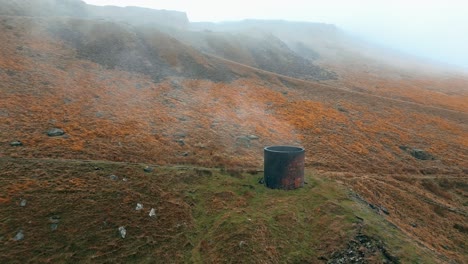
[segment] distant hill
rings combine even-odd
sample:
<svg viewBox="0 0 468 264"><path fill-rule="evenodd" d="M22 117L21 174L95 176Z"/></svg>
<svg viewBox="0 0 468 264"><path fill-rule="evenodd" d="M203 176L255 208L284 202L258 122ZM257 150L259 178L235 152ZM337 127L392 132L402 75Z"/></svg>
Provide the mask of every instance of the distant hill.
<svg viewBox="0 0 468 264"><path fill-rule="evenodd" d="M162 26L167 26L179 28L186 28L189 22L186 14L182 12L162 10L157 10L138 7L127 7L105 6L105 7L89 5L80 0L30 0L14 1L0 0L0 7L1 5L0 15L38 16L65 16L78 18L99 19L118 21L128 23L133 25Z"/></svg>

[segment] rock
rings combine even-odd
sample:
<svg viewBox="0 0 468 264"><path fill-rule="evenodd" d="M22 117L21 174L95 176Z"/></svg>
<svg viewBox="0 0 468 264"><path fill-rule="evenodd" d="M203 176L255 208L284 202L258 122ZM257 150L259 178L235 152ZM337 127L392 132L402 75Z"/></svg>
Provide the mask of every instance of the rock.
<svg viewBox="0 0 468 264"><path fill-rule="evenodd" d="M182 139L173 140L176 142L181 146L184 146L185 145L185 141Z"/></svg>
<svg viewBox="0 0 468 264"><path fill-rule="evenodd" d="M246 243L245 241L240 241L239 243L239 247L242 247L247 244Z"/></svg>
<svg viewBox="0 0 468 264"><path fill-rule="evenodd" d="M174 137L179 138L185 138L186 137L186 133L184 132L178 132L174 134Z"/></svg>
<svg viewBox="0 0 468 264"><path fill-rule="evenodd" d="M410 147L402 145L398 147L400 148L400 149L404 151L408 151L406 150L410 149Z"/></svg>
<svg viewBox="0 0 468 264"><path fill-rule="evenodd" d="M259 179L258 182L260 184L264 184L265 182L263 177Z"/></svg>
<svg viewBox="0 0 468 264"><path fill-rule="evenodd" d="M10 141L10 146L14 147L23 146L23 143L20 141L12 141L11 143Z"/></svg>
<svg viewBox="0 0 468 264"><path fill-rule="evenodd" d="M126 236L127 232L124 226L122 226L118 228L119 233L122 239L123 237L123 240Z"/></svg>
<svg viewBox="0 0 468 264"><path fill-rule="evenodd" d="M51 231L56 231L58 228L58 223L52 223L50 226Z"/></svg>
<svg viewBox="0 0 468 264"><path fill-rule="evenodd" d="M258 136L254 135L248 135L247 138L249 138L251 140L257 140L260 138Z"/></svg>
<svg viewBox="0 0 468 264"><path fill-rule="evenodd" d="M389 212L387 208L382 206L380 206L380 209L384 214L389 215Z"/></svg>
<svg viewBox="0 0 468 264"><path fill-rule="evenodd" d="M112 174L113 175L111 175L108 177L112 180L118 180L119 179L118 176Z"/></svg>
<svg viewBox="0 0 468 264"><path fill-rule="evenodd" d="M346 113L348 113L348 110L341 106L337 106L337 108L336 109L341 112Z"/></svg>
<svg viewBox="0 0 468 264"><path fill-rule="evenodd" d="M196 143L194 146L198 148L205 149L208 147L204 144L202 143Z"/></svg>
<svg viewBox="0 0 468 264"><path fill-rule="evenodd" d="M329 258L322 257L327 260L327 263L339 264L348 263L369 263L367 259L377 259L376 257L380 258L379 254L383 256L382 263L400 263L398 258L390 254L381 240L359 233L354 239L350 240L347 244L347 248L339 251L335 251Z"/></svg>
<svg viewBox="0 0 468 264"><path fill-rule="evenodd" d="M21 199L20 204L21 207L25 207L27 203L27 200L23 199Z"/></svg>
<svg viewBox="0 0 468 264"><path fill-rule="evenodd" d="M154 208L151 208L150 212L149 213L150 218L151 217L155 217L156 216L156 212Z"/></svg>
<svg viewBox="0 0 468 264"><path fill-rule="evenodd" d="M410 223L410 227L411 226L415 228L419 226L415 223Z"/></svg>
<svg viewBox="0 0 468 264"><path fill-rule="evenodd" d="M50 138L51 137L61 136L65 134L65 132L61 129L57 128L53 128L49 130L48 129L47 134Z"/></svg>
<svg viewBox="0 0 468 264"><path fill-rule="evenodd" d="M435 157L426 151L425 151L421 149L417 149L406 146L399 146L400 149L408 153L415 158L421 160L435 160Z"/></svg>
<svg viewBox="0 0 468 264"><path fill-rule="evenodd" d="M465 226L457 223L453 225L453 228L459 231L459 232L467 234L468 232L468 226Z"/></svg>
<svg viewBox="0 0 468 264"><path fill-rule="evenodd" d="M236 138L236 146L243 146L249 148L250 148L251 144L250 143L251 139L249 137L245 136L241 136Z"/></svg>
<svg viewBox="0 0 468 264"><path fill-rule="evenodd" d="M423 150L419 149L412 149L409 153L414 157L417 159L422 160L434 160L435 158L429 153Z"/></svg>
<svg viewBox="0 0 468 264"><path fill-rule="evenodd" d="M19 241L24 239L24 237L23 230L19 230L18 232L13 239L16 241Z"/></svg>
<svg viewBox="0 0 468 264"><path fill-rule="evenodd" d="M143 205L141 203L137 203L135 210L137 210L138 211L143 209Z"/></svg>
<svg viewBox="0 0 468 264"><path fill-rule="evenodd" d="M148 166L147 165L144 169L144 172L149 173L153 172L154 169L152 167Z"/></svg>
<svg viewBox="0 0 468 264"><path fill-rule="evenodd" d="M188 152L184 152L181 154L184 158L185 157L189 156L189 153Z"/></svg>
<svg viewBox="0 0 468 264"><path fill-rule="evenodd" d="M60 218L62 218L58 215L54 215L54 216L49 217L49 223L54 224L58 224L60 222Z"/></svg>

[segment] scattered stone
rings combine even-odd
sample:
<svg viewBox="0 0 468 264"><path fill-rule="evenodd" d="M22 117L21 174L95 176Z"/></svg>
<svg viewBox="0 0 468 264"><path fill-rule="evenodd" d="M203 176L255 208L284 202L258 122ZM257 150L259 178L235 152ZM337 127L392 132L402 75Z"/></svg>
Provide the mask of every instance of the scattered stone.
<svg viewBox="0 0 468 264"><path fill-rule="evenodd" d="M56 231L58 228L58 223L53 223L50 225L51 231Z"/></svg>
<svg viewBox="0 0 468 264"><path fill-rule="evenodd" d="M181 146L184 146L185 145L185 141L182 139L173 140L176 142Z"/></svg>
<svg viewBox="0 0 468 264"><path fill-rule="evenodd" d="M100 170L100 168L98 167L94 167L94 170Z"/></svg>
<svg viewBox="0 0 468 264"><path fill-rule="evenodd" d="M10 146L14 147L23 146L23 143L20 141L12 141L11 143L10 141Z"/></svg>
<svg viewBox="0 0 468 264"><path fill-rule="evenodd" d="M25 207L27 203L27 200L23 199L21 199L20 204L21 207Z"/></svg>
<svg viewBox="0 0 468 264"><path fill-rule="evenodd" d="M239 247L242 247L247 244L245 241L240 241L239 243Z"/></svg>
<svg viewBox="0 0 468 264"><path fill-rule="evenodd" d="M116 180L120 179L118 177L118 176L112 174L112 175L109 176L110 179L115 181Z"/></svg>
<svg viewBox="0 0 468 264"><path fill-rule="evenodd" d="M265 182L264 178L262 176L258 181L259 184L264 184Z"/></svg>
<svg viewBox="0 0 468 264"><path fill-rule="evenodd" d="M150 212L149 213L150 218L151 217L155 217L156 216L156 212L154 208L151 208Z"/></svg>
<svg viewBox="0 0 468 264"><path fill-rule="evenodd" d="M454 228L460 232L467 234L468 232L468 227L457 223L453 225L453 229Z"/></svg>
<svg viewBox="0 0 468 264"><path fill-rule="evenodd" d="M137 203L135 210L137 210L138 211L143 209L143 205L141 203Z"/></svg>
<svg viewBox="0 0 468 264"><path fill-rule="evenodd" d="M423 150L419 149L413 149L410 153L411 155L417 159L422 160L434 160L435 158L429 153Z"/></svg>
<svg viewBox="0 0 468 264"><path fill-rule="evenodd" d="M258 136L254 135L248 135L247 138L249 138L251 140L257 140L260 138Z"/></svg>
<svg viewBox="0 0 468 264"><path fill-rule="evenodd" d="M384 214L389 215L389 212L387 208L382 206L380 206L380 209Z"/></svg>
<svg viewBox="0 0 468 264"><path fill-rule="evenodd" d="M127 182L129 180L126 178L121 179L125 182Z"/></svg>
<svg viewBox="0 0 468 264"><path fill-rule="evenodd" d="M178 132L174 134L174 137L181 138L185 138L186 137L186 133L184 132Z"/></svg>
<svg viewBox="0 0 468 264"><path fill-rule="evenodd" d="M355 216L356 218L357 219L361 221L362 222L365 220L361 217L357 216Z"/></svg>
<svg viewBox="0 0 468 264"><path fill-rule="evenodd" d="M399 259L389 253L382 241L359 233L354 239L349 241L346 249L339 251L334 252L329 258L323 257L323 259L327 259L327 263L368 263L369 259L381 254L384 258L382 263L400 263Z"/></svg>
<svg viewBox="0 0 468 264"><path fill-rule="evenodd" d="M58 224L60 222L60 218L62 218L58 215L54 215L50 217L49 218L49 223L54 224Z"/></svg>
<svg viewBox="0 0 468 264"><path fill-rule="evenodd" d="M419 149L412 148L407 146L399 146L400 149L408 153L415 158L421 160L435 160L435 157L426 151Z"/></svg>
<svg viewBox="0 0 468 264"><path fill-rule="evenodd" d="M236 146L241 146L245 147L250 148L251 144L250 144L251 139L249 137L245 136L241 136L236 138Z"/></svg>
<svg viewBox="0 0 468 264"><path fill-rule="evenodd" d="M419 226L415 223L410 223L410 227L411 226L415 228Z"/></svg>
<svg viewBox="0 0 468 264"><path fill-rule="evenodd" d="M23 230L19 230L18 232L13 239L16 241L20 241L24 239L24 237Z"/></svg>
<svg viewBox="0 0 468 264"><path fill-rule="evenodd" d="M189 152L184 152L181 154L184 158L185 157L189 156Z"/></svg>
<svg viewBox="0 0 468 264"><path fill-rule="evenodd" d="M57 128L53 128L49 130L48 129L47 134L50 138L51 137L61 136L65 134L65 132L61 129Z"/></svg>
<svg viewBox="0 0 468 264"><path fill-rule="evenodd" d="M337 106L337 110L344 113L348 113L348 110L341 106Z"/></svg>
<svg viewBox="0 0 468 264"><path fill-rule="evenodd" d="M123 240L126 236L127 232L124 226L122 226L118 228L119 233L122 239L123 237Z"/></svg>
<svg viewBox="0 0 468 264"><path fill-rule="evenodd" d="M144 172L149 173L153 172L154 169L152 167L148 166L147 165L144 169Z"/></svg>
<svg viewBox="0 0 468 264"><path fill-rule="evenodd" d="M198 148L205 149L208 147L204 144L202 143L196 143L194 146Z"/></svg>

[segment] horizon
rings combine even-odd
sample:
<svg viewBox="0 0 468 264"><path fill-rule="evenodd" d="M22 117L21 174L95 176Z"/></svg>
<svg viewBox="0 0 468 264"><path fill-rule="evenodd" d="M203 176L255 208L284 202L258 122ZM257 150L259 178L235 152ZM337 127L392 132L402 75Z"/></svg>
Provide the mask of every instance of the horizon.
<svg viewBox="0 0 468 264"><path fill-rule="evenodd" d="M413 1L409 3L401 0L389 2L383 1L359 0L350 1L332 0L325 3L318 1L290 0L287 5L280 1L258 1L252 2L242 1L224 3L218 1L204 0L195 2L186 0L173 1L123 0L83 0L88 4L103 6L107 5L120 6L132 6L178 11L186 13L190 22L231 22L249 19L268 20L281 20L299 22L314 22L332 24L358 37L381 46L403 52L446 65L468 69L468 33L468 16L468 3L459 0L437 1Z"/></svg>

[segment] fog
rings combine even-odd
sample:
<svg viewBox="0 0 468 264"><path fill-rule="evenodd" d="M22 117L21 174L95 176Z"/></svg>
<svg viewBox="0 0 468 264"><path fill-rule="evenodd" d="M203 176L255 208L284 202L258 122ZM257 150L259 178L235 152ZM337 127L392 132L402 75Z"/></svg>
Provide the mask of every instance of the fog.
<svg viewBox="0 0 468 264"><path fill-rule="evenodd" d="M380 0L334 0L320 1L300 0L278 1L248 1L244 0L230 1L201 0L195 1L188 0L168 1L140 0L85 0L88 4L99 5L138 6L159 9L185 11L192 22L206 21L215 22L248 19L279 19L296 21L322 22L336 25L349 32L378 44L438 62L460 66L468 69L468 14L468 1L460 0L443 0L439 1L431 0L396 0L392 1Z"/></svg>

